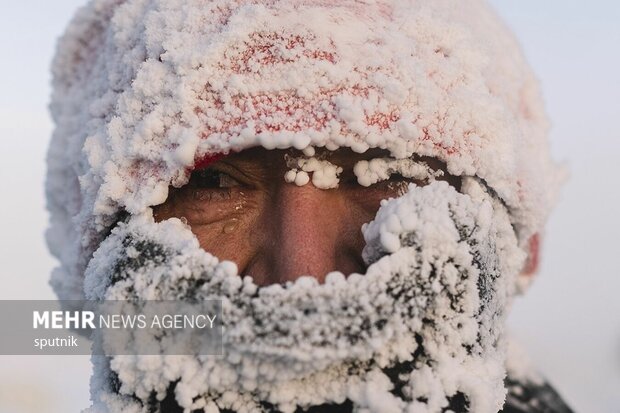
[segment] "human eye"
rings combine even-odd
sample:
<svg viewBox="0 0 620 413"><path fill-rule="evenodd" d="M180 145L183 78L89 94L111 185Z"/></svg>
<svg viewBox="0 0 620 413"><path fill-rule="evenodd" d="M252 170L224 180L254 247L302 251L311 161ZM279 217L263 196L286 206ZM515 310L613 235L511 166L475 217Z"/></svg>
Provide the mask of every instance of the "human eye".
<svg viewBox="0 0 620 413"><path fill-rule="evenodd" d="M205 168L193 172L190 179L190 186L197 189L211 189L215 190L222 189L228 189L242 186L241 182L230 174L226 172L213 168Z"/></svg>
<svg viewBox="0 0 620 413"><path fill-rule="evenodd" d="M433 169L425 162L412 159L375 158L368 160L362 160L356 163L353 170L359 184L364 187L377 188L397 183L412 183L421 186L426 185L443 173Z"/></svg>
<svg viewBox="0 0 620 413"><path fill-rule="evenodd" d="M166 219L172 217L185 218L191 227L197 227L201 225L210 225L226 219L237 217L241 212L246 210L247 205L255 200L257 193L252 177L244 173L238 165L222 161L214 163L205 168L198 168L193 170L186 185L176 188L172 188L165 203L156 207L154 211L157 219Z"/></svg>
<svg viewBox="0 0 620 413"><path fill-rule="evenodd" d="M223 165L219 166L213 166L193 171L190 177L188 184L181 190L194 201L222 202L223 201L235 200L243 195L249 186L241 173L239 173L235 168Z"/></svg>
<svg viewBox="0 0 620 413"><path fill-rule="evenodd" d="M410 184L414 184L417 186L426 186L429 182L429 178L418 178L406 177L399 173L394 172L389 175L389 178L380 181L372 184L368 188L372 190L383 191L387 194L392 196L404 194L408 188Z"/></svg>

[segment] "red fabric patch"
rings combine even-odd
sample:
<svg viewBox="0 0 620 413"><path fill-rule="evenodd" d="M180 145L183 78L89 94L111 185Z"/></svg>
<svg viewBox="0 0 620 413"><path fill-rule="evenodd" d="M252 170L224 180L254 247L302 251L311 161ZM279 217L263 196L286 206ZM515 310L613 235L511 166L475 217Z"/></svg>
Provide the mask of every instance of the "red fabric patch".
<svg viewBox="0 0 620 413"><path fill-rule="evenodd" d="M525 267L522 272L526 275L531 275L535 273L538 269L540 260L540 237L539 233L535 233L529 240L528 246L529 252L527 261Z"/></svg>
<svg viewBox="0 0 620 413"><path fill-rule="evenodd" d="M221 153L216 153L218 154L213 154L207 155L200 159L196 159L194 163L193 170L198 170L206 168L211 164L221 159L226 156L225 154Z"/></svg>

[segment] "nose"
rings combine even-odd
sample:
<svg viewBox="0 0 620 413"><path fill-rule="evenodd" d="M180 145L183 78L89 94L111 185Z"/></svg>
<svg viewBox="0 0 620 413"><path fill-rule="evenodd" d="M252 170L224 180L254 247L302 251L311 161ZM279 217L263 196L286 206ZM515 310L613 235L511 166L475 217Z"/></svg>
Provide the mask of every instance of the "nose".
<svg viewBox="0 0 620 413"><path fill-rule="evenodd" d="M361 230L361 223L357 223L350 213L346 200L338 190L330 189L319 189L309 183L303 186L285 184L281 186L272 201L268 221L272 224L267 226L269 246L264 256L267 261L261 266L266 272L262 278L264 284L281 283L292 281L304 275L314 276L322 284L327 273L337 270L346 274L363 271L363 264L361 258L362 239Z"/></svg>

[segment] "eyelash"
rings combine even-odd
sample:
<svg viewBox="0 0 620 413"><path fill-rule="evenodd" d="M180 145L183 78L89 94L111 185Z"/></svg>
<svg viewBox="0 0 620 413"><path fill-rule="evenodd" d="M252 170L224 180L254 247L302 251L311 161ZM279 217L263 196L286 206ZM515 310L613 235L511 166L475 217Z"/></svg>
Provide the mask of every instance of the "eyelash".
<svg viewBox="0 0 620 413"><path fill-rule="evenodd" d="M206 168L194 172L189 180L192 182L193 186L203 189L227 191L234 187L243 185L239 181L227 173L213 168ZM227 180L228 184L223 185Z"/></svg>
<svg viewBox="0 0 620 413"><path fill-rule="evenodd" d="M397 184L402 183L404 184L415 183L418 185L424 185L428 184L428 181L421 182L418 180L412 178L408 178L398 173L392 173L388 179L382 180L373 184L368 188L378 188L392 184ZM358 178L354 175L353 175L345 179L341 179L341 182L351 185L355 186L359 185L358 182Z"/></svg>

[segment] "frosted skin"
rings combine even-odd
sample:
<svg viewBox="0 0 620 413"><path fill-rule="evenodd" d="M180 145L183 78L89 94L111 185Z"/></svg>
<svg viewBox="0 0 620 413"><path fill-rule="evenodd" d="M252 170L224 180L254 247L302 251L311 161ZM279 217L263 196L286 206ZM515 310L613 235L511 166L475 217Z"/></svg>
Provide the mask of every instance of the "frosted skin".
<svg viewBox="0 0 620 413"><path fill-rule="evenodd" d="M231 408L237 411L256 411L258 400L271 402L284 412L292 412L298 407L351 399L357 411L379 412L438 411L456 391L466 394L474 412L497 412L504 401L505 349L502 324L513 292L514 280L525 260L505 209L473 179L466 179L462 194L443 181L420 187L411 185L406 195L384 202L373 221L363 228L366 245L363 255L369 266L365 274L328 273L324 284L309 276L284 284L258 288L250 277L239 278L235 264L215 258L200 248L194 235L180 220L172 218L156 224L150 215L137 215L120 225L104 242L89 265L85 282L90 299L166 299L223 297L226 357L113 357L109 368L121 377L121 394L110 393L105 386L95 386L95 402L90 412L144 411L128 394L147 401L152 391L163 395L168 385L177 379L176 400L184 409ZM412 369L403 385L406 398L395 397L390 391L392 384L382 369L401 361L410 360L418 345L414 335L421 335L425 353L421 360L429 361L431 366ZM119 273L114 270L119 262L127 263L141 257L126 253L127 241L155 245L167 259L162 262ZM108 367L99 365L95 375L105 377ZM484 278L484 293L479 288L479 279ZM366 367L350 369L351 362ZM421 397L428 399L427 404L414 400ZM464 346L473 346L470 353Z"/></svg>

